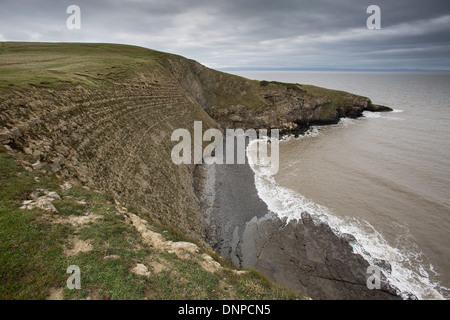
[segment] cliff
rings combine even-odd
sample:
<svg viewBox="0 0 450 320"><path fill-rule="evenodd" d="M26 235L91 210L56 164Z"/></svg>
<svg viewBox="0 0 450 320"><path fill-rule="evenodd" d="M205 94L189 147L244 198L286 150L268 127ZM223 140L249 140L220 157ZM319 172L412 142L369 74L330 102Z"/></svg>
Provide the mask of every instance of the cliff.
<svg viewBox="0 0 450 320"><path fill-rule="evenodd" d="M217 127L215 120L223 126L249 128L276 127L282 129L295 130L298 124L334 123L341 117L355 117L374 106L369 99L351 94L305 85L255 81L209 69L196 62L182 57L133 46L102 44L13 43L0 43L0 143L33 156L34 162L28 165L54 173L65 179L75 179L86 185L110 193L122 203L145 213L157 221L172 226L189 235L201 239L203 233L198 201L193 191L192 167L173 165L170 155L172 146L170 136L174 129L185 128L192 131L194 120L203 121L203 129Z"/></svg>
<svg viewBox="0 0 450 320"><path fill-rule="evenodd" d="M170 225L191 236L199 237L202 233L197 200L192 190L192 167L173 165L170 155L172 146L170 140L171 132L178 127L192 130L193 120L202 120L205 127L216 127L215 123L183 89L176 80L158 61L161 53L137 47L113 45L3 43L0 58L0 131L0 142L30 155L33 159L29 166L51 172L66 180L75 179L88 186L109 193L126 206L142 211L163 224Z"/></svg>
<svg viewBox="0 0 450 320"><path fill-rule="evenodd" d="M335 123L341 117L358 117L364 110L385 111L389 108L373 105L367 97L305 85L251 80L209 69L194 61L178 56L133 46L105 44L35 43L2 42L0 46L0 144L22 164L26 171L42 177L50 177L98 192L156 225L165 226L186 237L197 239L200 247L209 248L204 241L205 228L201 211L201 204L194 190L194 166L177 166L170 161L173 144L170 139L173 129L184 128L193 132L193 121L203 121L203 129L224 127L259 128L281 128L285 133L302 131L308 125ZM33 193L38 187L31 184L17 194L12 210L26 201L33 203ZM121 213L116 213L125 221L130 221L130 215ZM29 210L44 210L41 203ZM48 199L43 199L45 208L49 209Z"/></svg>
<svg viewBox="0 0 450 320"><path fill-rule="evenodd" d="M190 94L202 107L207 113L224 127L239 128L278 128L287 133L291 131L295 132L297 128L304 127L315 124L333 124L338 122L340 118L347 117L354 118L362 116L363 110L380 112L393 110L384 106L374 105L369 98L340 91L326 89L310 85L250 80L237 76L228 74L207 68L195 61L176 56L167 56L162 62L180 83L184 90Z"/></svg>

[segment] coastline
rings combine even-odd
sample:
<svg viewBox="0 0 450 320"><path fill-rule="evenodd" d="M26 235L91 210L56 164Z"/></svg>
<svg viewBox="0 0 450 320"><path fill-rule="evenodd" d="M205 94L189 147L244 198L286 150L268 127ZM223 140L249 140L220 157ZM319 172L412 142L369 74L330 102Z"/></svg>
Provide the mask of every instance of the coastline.
<svg viewBox="0 0 450 320"><path fill-rule="evenodd" d="M281 285L298 291L309 296L313 299L356 300L368 299L375 300L386 300L401 299L394 288L387 283L386 277L381 273L381 290L369 290L366 283L369 264L362 256L353 252L351 242L356 240L352 235L337 236L328 225L315 223L307 211L300 214L302 219L297 221L281 219L271 212L259 197L255 184L254 172L248 164L204 165L198 165L195 171L197 195L201 202L205 240L220 256L231 259L236 266L254 268L263 274L272 281ZM389 268L389 264L380 260L380 267Z"/></svg>

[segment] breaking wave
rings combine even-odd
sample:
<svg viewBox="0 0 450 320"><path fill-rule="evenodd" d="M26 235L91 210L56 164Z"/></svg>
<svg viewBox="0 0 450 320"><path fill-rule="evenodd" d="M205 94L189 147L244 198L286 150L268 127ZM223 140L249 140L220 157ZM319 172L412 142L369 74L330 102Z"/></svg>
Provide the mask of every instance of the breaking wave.
<svg viewBox="0 0 450 320"><path fill-rule="evenodd" d="M366 221L352 217L342 218L333 213L331 209L313 202L302 195L290 189L278 185L268 169L262 164L251 161L257 159L249 144L247 151L250 165L255 174L255 184L259 197L267 204L268 209L282 218L301 220L301 213L307 211L316 223L325 222L332 228L336 235L349 234L353 235L357 241L352 244L353 251L361 255L371 264L375 264L375 261L381 259L389 262L392 268L390 272L384 271L389 283L398 289L401 296L407 299L411 294L420 299L444 299L443 294L449 290L430 280L430 273L435 273L433 265L425 266L416 261L423 261L423 255L411 239L411 235L406 227L399 225L400 234L393 245L388 243L381 233L376 230L371 224ZM291 137L282 140L313 138L321 132L317 127L312 127L306 134L297 138ZM357 120L349 119L342 119L338 125L345 126L352 124ZM256 140L250 143L257 143Z"/></svg>

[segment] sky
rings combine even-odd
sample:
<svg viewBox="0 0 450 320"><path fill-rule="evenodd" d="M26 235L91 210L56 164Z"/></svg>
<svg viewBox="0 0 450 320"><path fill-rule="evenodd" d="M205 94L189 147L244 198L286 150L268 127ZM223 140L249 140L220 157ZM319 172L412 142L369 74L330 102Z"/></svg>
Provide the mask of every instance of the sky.
<svg viewBox="0 0 450 320"><path fill-rule="evenodd" d="M450 70L450 0L313 0L146 0L0 0L0 41L93 42L130 44L181 55L198 61L210 67L220 69L290 69L403 69ZM365 22L371 15L366 12L369 5L377 5L381 10L381 30L369 30ZM65 23L71 15L66 12L69 5L77 5L81 10L80 29L70 30Z"/></svg>

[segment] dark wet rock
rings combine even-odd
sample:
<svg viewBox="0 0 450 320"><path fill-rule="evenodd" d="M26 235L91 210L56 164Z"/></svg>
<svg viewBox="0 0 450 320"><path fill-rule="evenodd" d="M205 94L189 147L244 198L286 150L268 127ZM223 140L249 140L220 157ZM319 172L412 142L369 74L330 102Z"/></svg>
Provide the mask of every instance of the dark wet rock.
<svg viewBox="0 0 450 320"><path fill-rule="evenodd" d="M342 234L341 235L341 240L346 242L350 244L355 244L357 241L355 237L352 234L344 233Z"/></svg>
<svg viewBox="0 0 450 320"><path fill-rule="evenodd" d="M382 259L373 258L373 264L377 266L382 270L388 273L390 273L392 272L392 268L391 264L387 261Z"/></svg>
<svg viewBox="0 0 450 320"><path fill-rule="evenodd" d="M240 249L242 266L255 268L264 274L270 279L284 286L292 288L304 293L315 299L400 299L395 293L394 289L387 285L386 278L381 279L382 285L380 290L368 290L367 283L369 263L359 255L352 252L352 248L348 243L340 241L339 237L335 235L329 226L323 224L315 225L308 213L302 213L302 221L291 221L287 224L278 218L253 219L247 223L244 231Z"/></svg>
<svg viewBox="0 0 450 320"><path fill-rule="evenodd" d="M369 104L365 109L366 111L377 112L389 112L393 111L393 109L389 107L385 106L378 105L374 104Z"/></svg>

